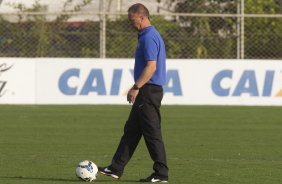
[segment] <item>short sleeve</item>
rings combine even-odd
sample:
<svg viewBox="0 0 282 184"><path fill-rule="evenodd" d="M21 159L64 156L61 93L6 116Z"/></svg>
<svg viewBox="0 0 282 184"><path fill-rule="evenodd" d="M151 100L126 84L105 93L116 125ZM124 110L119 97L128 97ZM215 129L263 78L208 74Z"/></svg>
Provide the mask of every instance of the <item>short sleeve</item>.
<svg viewBox="0 0 282 184"><path fill-rule="evenodd" d="M144 58L146 61L153 60L157 61L158 51L158 46L155 40L154 39L149 37L150 38L145 39L144 42Z"/></svg>

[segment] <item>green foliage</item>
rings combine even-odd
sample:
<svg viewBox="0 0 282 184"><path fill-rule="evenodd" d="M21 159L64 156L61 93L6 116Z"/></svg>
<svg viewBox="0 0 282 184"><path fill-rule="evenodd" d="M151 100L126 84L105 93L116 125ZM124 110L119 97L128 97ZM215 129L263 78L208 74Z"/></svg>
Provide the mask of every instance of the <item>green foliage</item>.
<svg viewBox="0 0 282 184"><path fill-rule="evenodd" d="M282 54L281 50L282 46L282 22L281 18L245 18L245 32L246 54L245 54L247 58L282 58ZM279 8L279 2L274 0L270 0L266 1L262 0L247 0L245 9L246 13L261 14L278 14L281 9L281 5Z"/></svg>
<svg viewBox="0 0 282 184"><path fill-rule="evenodd" d="M193 46L188 46L193 50L188 50L189 54L188 58L236 58L236 39L234 35L236 35L236 18L205 17L199 17L179 16L179 22L180 24L186 32L184 35L188 38L186 43ZM222 1L211 1L208 5L206 0L192 1L185 0L177 4L175 12L186 13L236 13L236 2L228 0ZM222 6L221 2L225 2L225 6Z"/></svg>
<svg viewBox="0 0 282 184"><path fill-rule="evenodd" d="M83 7L89 4L93 0L85 0L74 7L68 6L75 0L65 0L62 13L54 19L39 13L46 12L46 7L41 5L39 0L35 0L34 5L30 8L25 7L22 3L10 4L24 14L18 14L17 22L10 22L0 16L0 57L100 57L100 23L95 21L89 21L71 24L69 21L71 17L67 12L80 12ZM162 16L151 16L152 24L158 29L166 43L167 55L168 58L237 58L237 38L241 35L237 31L238 22L236 17L204 17L182 16L174 17L174 20L167 20ZM282 58L282 22L281 18L245 18L245 58L269 58L278 59ZM126 16L120 15L113 19L108 17L106 21L106 57L111 58L133 58L137 44L137 33L130 25ZM236 13L238 0L199 0L195 1L185 0L177 2L175 12L184 13ZM275 14L282 13L282 2L279 0L245 0L245 13L264 14Z"/></svg>
<svg viewBox="0 0 282 184"><path fill-rule="evenodd" d="M0 56L17 57L99 57L99 45L93 43L93 40L99 40L98 30L97 23L93 22L85 22L81 25L77 26L73 26L68 24L69 15L63 14L66 12L75 12L80 11L83 6L85 6L91 2L91 0L85 0L80 4L76 5L72 10L65 10L73 0L67 0L64 5L63 13L54 20L50 21L44 14L39 14L46 11L46 7L41 5L39 0L35 0L34 4L31 8L27 8L22 4L10 4L21 12L26 13L25 15L21 14L18 15L18 22L15 23L0 19ZM83 42L83 45L78 43L77 41ZM92 34L95 29L97 34Z"/></svg>
<svg viewBox="0 0 282 184"><path fill-rule="evenodd" d="M185 50L188 48L183 48L183 44L187 38L187 35L186 35L184 30L180 27L178 23L165 20L165 19L159 16L154 16L150 19L152 19L152 23L158 30L162 36L166 45L167 57L170 58L181 58L184 56L188 56L189 54L189 50Z"/></svg>
<svg viewBox="0 0 282 184"><path fill-rule="evenodd" d="M209 18L189 17L180 16L179 19L180 24L184 27L187 32L187 37L191 39L187 42L194 45L193 49L194 49L192 58L236 58L236 51L237 39L236 35L238 35L236 25L237 18L227 18L213 17ZM282 58L282 52L280 51L282 46L282 20L278 18L245 18L245 58ZM176 8L176 12L199 13L237 13L237 5L238 1L223 0L209 1L206 0L192 1L185 0L177 4ZM263 0L245 0L245 13L262 14L277 14L282 12L282 5L281 1L275 0L271 0L267 1Z"/></svg>
<svg viewBox="0 0 282 184"><path fill-rule="evenodd" d="M256 14L275 14L276 12L276 5L275 0L266 0L268 1L262 0L246 0L245 5L245 13Z"/></svg>
<svg viewBox="0 0 282 184"><path fill-rule="evenodd" d="M107 54L106 52L107 57L112 58L133 58L135 53L135 50L137 46L137 42L138 40L137 38L138 32L132 28L127 18L127 16L121 16L120 18L114 21L108 20L107 21L106 42L106 48Z"/></svg>

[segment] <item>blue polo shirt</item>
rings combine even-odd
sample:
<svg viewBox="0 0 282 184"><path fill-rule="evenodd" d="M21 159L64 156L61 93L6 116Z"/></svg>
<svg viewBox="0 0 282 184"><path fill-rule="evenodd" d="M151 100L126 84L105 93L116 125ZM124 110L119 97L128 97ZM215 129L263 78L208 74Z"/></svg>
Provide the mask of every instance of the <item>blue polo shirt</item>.
<svg viewBox="0 0 282 184"><path fill-rule="evenodd" d="M134 76L135 83L137 81L145 67L147 63L147 61L153 60L157 62L156 66L156 70L152 77L147 83L152 84L160 85L164 85L166 82L166 58L165 45L163 40L159 33L155 28L154 26L150 26L143 29L143 30L138 33L138 44L135 55Z"/></svg>

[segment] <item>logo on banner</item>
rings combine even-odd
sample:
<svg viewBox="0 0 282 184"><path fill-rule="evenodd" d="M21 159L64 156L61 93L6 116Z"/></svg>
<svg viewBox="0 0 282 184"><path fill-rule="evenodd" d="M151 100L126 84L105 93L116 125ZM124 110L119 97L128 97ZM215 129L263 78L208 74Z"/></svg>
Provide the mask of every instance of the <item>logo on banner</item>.
<svg viewBox="0 0 282 184"><path fill-rule="evenodd" d="M0 65L0 98L5 95L6 91L7 91L6 87L7 85L7 81L5 80L1 80L1 76L6 72L11 69L13 65L9 66L5 63L1 64Z"/></svg>
<svg viewBox="0 0 282 184"><path fill-rule="evenodd" d="M269 97L273 96L278 97L282 97L282 86L274 91L275 84L274 81L278 80L279 76L278 72L273 70L266 70L259 80L257 74L255 70L245 70L239 75L239 79L234 79L233 75L235 71L231 70L222 70L215 75L212 81L212 91L218 96L235 96L233 97L247 95L257 97ZM282 76L280 73L280 77L282 80Z"/></svg>
<svg viewBox="0 0 282 184"><path fill-rule="evenodd" d="M71 96L74 95L86 96L91 93L95 93L99 96L106 96L104 95L116 96L121 94L125 94L125 92L120 90L121 83L123 78L122 77L123 72L130 72L133 80L133 70L128 71L120 69L113 69L112 73L112 77L111 81L107 81L104 76L103 69L91 69L88 74L86 78L81 77L81 69L76 68L72 68L63 72L60 77L58 83L59 90L65 95ZM164 87L164 93L170 93L174 96L182 96L182 91L181 82L179 76L178 70L167 70L167 83ZM111 84L109 89L106 88L106 82ZM76 81L75 84L70 84L71 79L72 80ZM128 79L123 79L126 80Z"/></svg>

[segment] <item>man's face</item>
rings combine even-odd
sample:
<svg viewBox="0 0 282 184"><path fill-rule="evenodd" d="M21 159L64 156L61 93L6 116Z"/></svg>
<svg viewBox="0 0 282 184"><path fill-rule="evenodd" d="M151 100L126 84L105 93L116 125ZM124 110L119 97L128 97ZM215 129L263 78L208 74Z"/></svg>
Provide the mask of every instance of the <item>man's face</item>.
<svg viewBox="0 0 282 184"><path fill-rule="evenodd" d="M141 16L137 14L128 14L128 18L132 26L138 31L140 31L142 28L141 24L143 19L142 16Z"/></svg>

